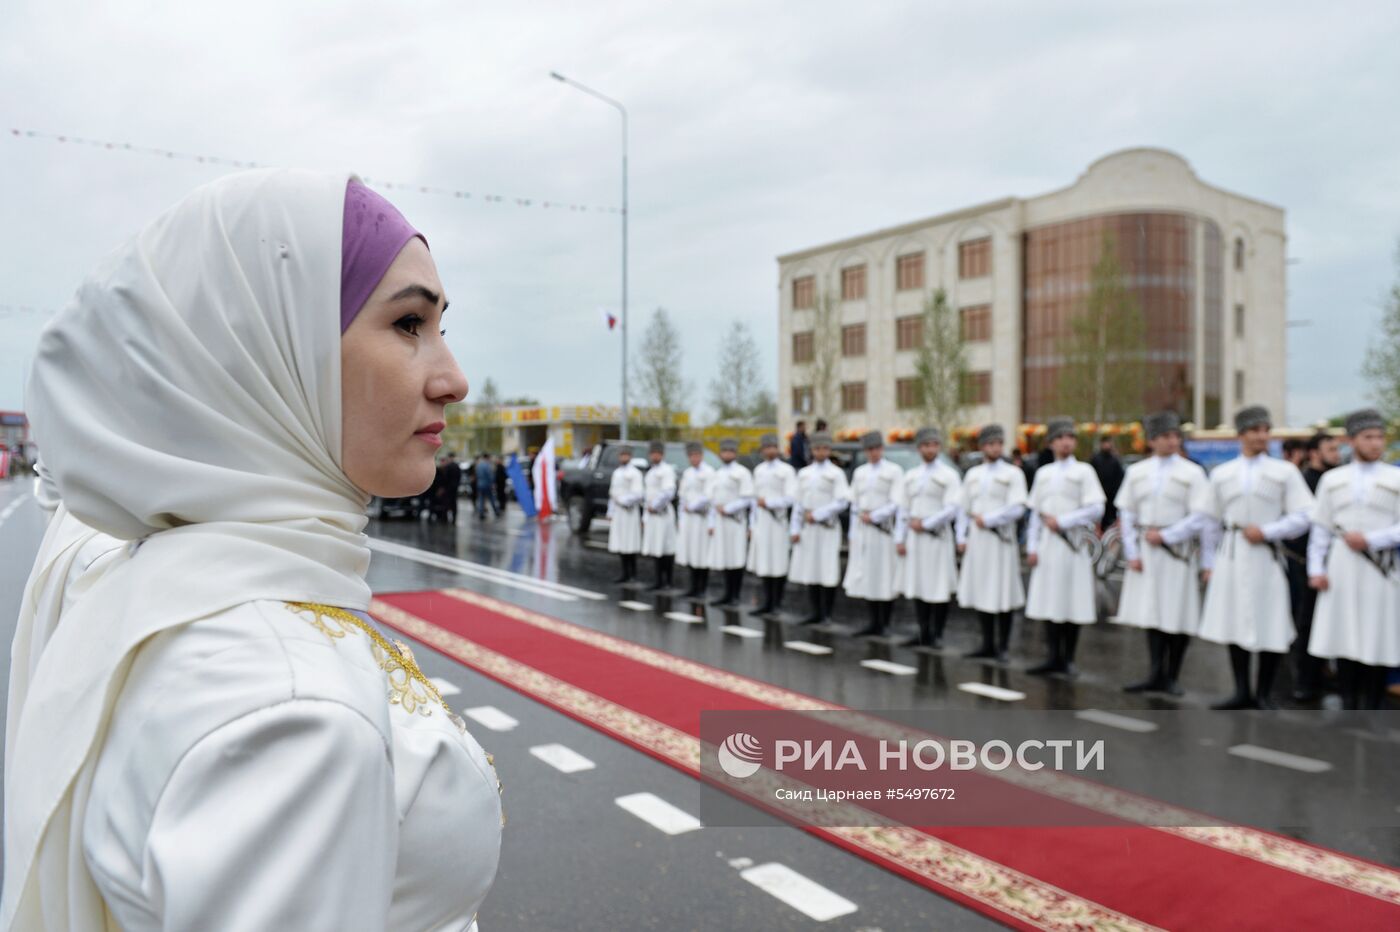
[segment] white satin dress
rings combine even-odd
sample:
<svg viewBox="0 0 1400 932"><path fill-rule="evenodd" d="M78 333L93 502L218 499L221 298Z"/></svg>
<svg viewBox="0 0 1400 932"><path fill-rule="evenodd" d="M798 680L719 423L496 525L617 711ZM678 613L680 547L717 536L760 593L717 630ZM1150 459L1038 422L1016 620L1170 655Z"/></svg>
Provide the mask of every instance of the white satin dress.
<svg viewBox="0 0 1400 932"><path fill-rule="evenodd" d="M138 652L115 708L93 778L81 835L85 860L116 925L125 930L403 929L470 929L497 872L503 820L496 773L482 747L360 629L277 601L255 601L156 635Z"/></svg>

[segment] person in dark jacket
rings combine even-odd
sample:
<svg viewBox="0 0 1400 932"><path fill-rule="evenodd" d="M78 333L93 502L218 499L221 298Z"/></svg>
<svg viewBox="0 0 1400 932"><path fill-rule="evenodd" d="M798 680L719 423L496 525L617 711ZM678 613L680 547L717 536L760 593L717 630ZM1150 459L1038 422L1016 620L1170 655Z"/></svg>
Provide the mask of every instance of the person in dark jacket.
<svg viewBox="0 0 1400 932"><path fill-rule="evenodd" d="M498 454L493 458L494 464L495 495L499 513L504 511L508 504L507 487L508 473L502 457Z"/></svg>
<svg viewBox="0 0 1400 932"><path fill-rule="evenodd" d="M1106 436L1100 438L1099 451L1091 458L1091 464L1099 480L1107 499L1105 510L1100 522L1100 529L1105 530L1113 525L1117 518L1117 510L1113 503L1126 473L1121 461L1114 450L1112 439Z"/></svg>
<svg viewBox="0 0 1400 932"><path fill-rule="evenodd" d="M449 523L455 524L457 516L457 502L461 479L461 466L457 463L455 451L448 451L445 461L440 468L435 492L441 513Z"/></svg>
<svg viewBox="0 0 1400 932"><path fill-rule="evenodd" d="M800 420L796 422L795 429L790 442L790 455L789 462L794 470L800 470L811 462L809 441L806 431L805 421Z"/></svg>

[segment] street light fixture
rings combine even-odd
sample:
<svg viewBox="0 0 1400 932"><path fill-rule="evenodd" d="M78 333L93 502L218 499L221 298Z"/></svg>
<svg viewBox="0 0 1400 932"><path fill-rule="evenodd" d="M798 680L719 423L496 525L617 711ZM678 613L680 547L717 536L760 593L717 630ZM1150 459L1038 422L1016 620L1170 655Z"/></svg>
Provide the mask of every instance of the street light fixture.
<svg viewBox="0 0 1400 932"><path fill-rule="evenodd" d="M621 414L620 436L624 442L628 439L629 406L628 401L628 334L627 330L628 262L628 184L627 180L628 152L628 116L625 107L619 102L589 87L551 70L550 77L577 89L616 108L621 115L622 143L622 186L621 227L622 237L621 260L621 300L620 317L622 349Z"/></svg>

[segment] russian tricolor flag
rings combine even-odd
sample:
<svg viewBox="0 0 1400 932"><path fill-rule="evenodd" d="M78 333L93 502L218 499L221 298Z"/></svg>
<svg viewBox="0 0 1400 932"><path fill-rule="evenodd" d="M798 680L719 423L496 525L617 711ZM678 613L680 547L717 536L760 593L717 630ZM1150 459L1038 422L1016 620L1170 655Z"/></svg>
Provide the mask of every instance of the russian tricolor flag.
<svg viewBox="0 0 1400 932"><path fill-rule="evenodd" d="M605 324L610 331L614 329L618 321L617 317L605 308L599 308L600 313Z"/></svg>

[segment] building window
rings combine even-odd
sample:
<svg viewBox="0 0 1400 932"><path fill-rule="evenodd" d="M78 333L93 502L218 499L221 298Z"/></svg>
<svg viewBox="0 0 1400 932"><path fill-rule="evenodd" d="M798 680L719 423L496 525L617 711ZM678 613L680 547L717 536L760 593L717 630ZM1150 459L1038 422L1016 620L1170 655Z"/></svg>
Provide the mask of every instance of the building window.
<svg viewBox="0 0 1400 932"><path fill-rule="evenodd" d="M866 266L862 264L842 269L841 273L842 299L846 301L860 300L866 298Z"/></svg>
<svg viewBox="0 0 1400 932"><path fill-rule="evenodd" d="M971 405L980 405L991 404L991 373L987 371L965 372L961 384L961 403Z"/></svg>
<svg viewBox="0 0 1400 932"><path fill-rule="evenodd" d="M866 324L854 324L842 327L842 356L857 357L866 355Z"/></svg>
<svg viewBox="0 0 1400 932"><path fill-rule="evenodd" d="M923 342L923 314L896 318L896 348L899 351L919 349Z"/></svg>
<svg viewBox="0 0 1400 932"><path fill-rule="evenodd" d="M792 305L794 310L810 309L815 307L815 287L814 276L796 277L792 282Z"/></svg>
<svg viewBox="0 0 1400 932"><path fill-rule="evenodd" d="M1234 240L1233 249L1233 263L1235 271L1243 271L1245 260L1245 244L1242 238L1238 237Z"/></svg>
<svg viewBox="0 0 1400 932"><path fill-rule="evenodd" d="M991 256L991 238L983 238L964 242L959 244L959 279L971 279L985 277L990 274Z"/></svg>
<svg viewBox="0 0 1400 932"><path fill-rule="evenodd" d="M922 252L896 257L896 273L897 291L921 289L924 287L924 272L925 256Z"/></svg>
<svg viewBox="0 0 1400 932"><path fill-rule="evenodd" d="M960 337L965 342L983 342L991 340L991 306L986 304L965 307L960 309Z"/></svg>
<svg viewBox="0 0 1400 932"><path fill-rule="evenodd" d="M922 381L917 378L902 378L896 380L896 404L898 409L910 409L922 407Z"/></svg>
<svg viewBox="0 0 1400 932"><path fill-rule="evenodd" d="M1236 338L1243 338L1245 325L1245 305L1237 303L1234 307L1234 329Z"/></svg>
<svg viewBox="0 0 1400 932"><path fill-rule="evenodd" d="M853 383L843 383L841 387L841 398L842 410L846 412L860 412L866 410L866 386L864 382L857 382Z"/></svg>
<svg viewBox="0 0 1400 932"><path fill-rule="evenodd" d="M814 333L810 332L793 333L792 338L792 360L794 364L811 363L814 357Z"/></svg>
<svg viewBox="0 0 1400 932"><path fill-rule="evenodd" d="M794 414L813 414L813 405L814 395L812 386L797 386L792 389L792 405Z"/></svg>
<svg viewBox="0 0 1400 932"><path fill-rule="evenodd" d="M1245 393L1245 374L1243 370L1236 370L1234 377L1234 388L1235 400L1237 404L1242 404Z"/></svg>

